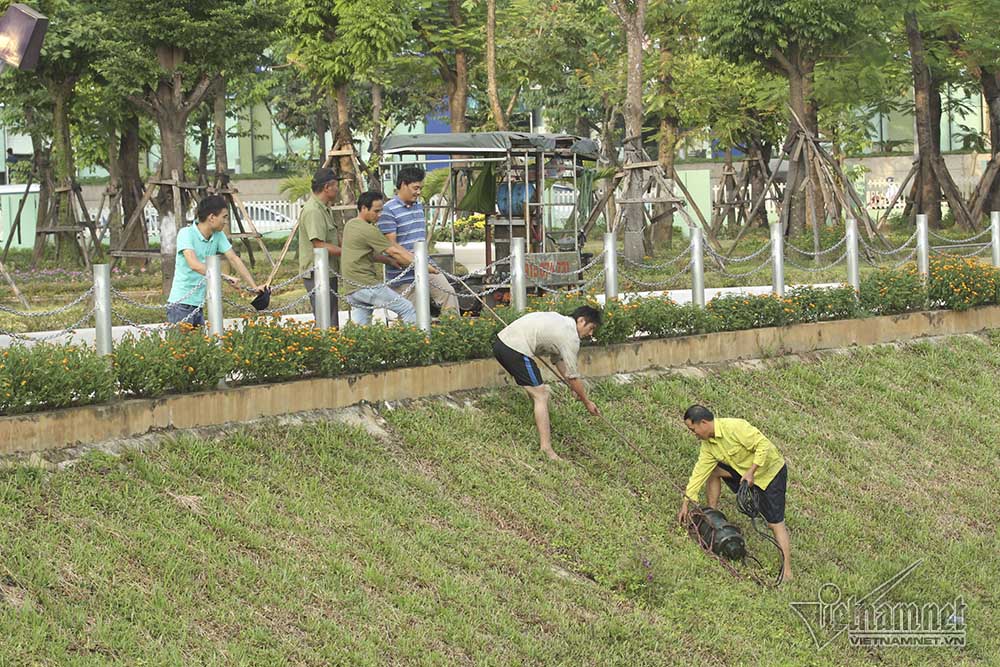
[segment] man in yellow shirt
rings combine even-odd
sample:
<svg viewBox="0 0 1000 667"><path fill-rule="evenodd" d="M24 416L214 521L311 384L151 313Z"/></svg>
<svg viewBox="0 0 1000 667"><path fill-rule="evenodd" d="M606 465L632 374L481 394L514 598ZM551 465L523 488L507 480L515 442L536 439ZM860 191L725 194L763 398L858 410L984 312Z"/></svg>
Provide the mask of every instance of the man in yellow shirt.
<svg viewBox="0 0 1000 667"><path fill-rule="evenodd" d="M684 414L685 425L701 442L699 456L690 476L678 518L683 524L687 521L689 499L697 502L702 486L706 486L707 505L718 508L722 479L736 494L743 480L751 487L757 487L757 497L760 510L783 554L783 580L793 579L790 561L790 543L784 520L787 479L787 467L781 453L760 431L745 420L730 418L717 418L703 405L691 405Z"/></svg>

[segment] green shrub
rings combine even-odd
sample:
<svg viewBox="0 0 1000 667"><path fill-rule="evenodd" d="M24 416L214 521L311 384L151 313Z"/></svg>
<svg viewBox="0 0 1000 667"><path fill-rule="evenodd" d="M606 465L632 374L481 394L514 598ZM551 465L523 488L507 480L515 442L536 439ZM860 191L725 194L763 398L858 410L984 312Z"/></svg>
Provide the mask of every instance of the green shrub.
<svg viewBox="0 0 1000 667"><path fill-rule="evenodd" d="M883 269L870 273L863 278L860 287L860 305L866 311L879 315L887 315L914 311L924 309L927 299L926 291L914 264L909 264L903 267L895 269Z"/></svg>
<svg viewBox="0 0 1000 667"><path fill-rule="evenodd" d="M311 323L283 322L278 317L261 317L254 319L248 319L242 329L230 329L223 336L222 349L232 357L236 377L240 382L248 384L282 381L298 378L307 373L319 371L322 357L325 353L325 335Z"/></svg>
<svg viewBox="0 0 1000 667"><path fill-rule="evenodd" d="M31 347L16 345L4 350L0 356L0 414L12 414L104 402L110 400L114 392L114 376L109 361L99 356L93 348L75 345L57 345L38 343Z"/></svg>
<svg viewBox="0 0 1000 667"><path fill-rule="evenodd" d="M714 298L706 305L706 309L718 319L719 330L728 331L762 327L782 326L795 321L797 316L792 302L788 299L782 299L773 294L757 295L732 294Z"/></svg>
<svg viewBox="0 0 1000 667"><path fill-rule="evenodd" d="M473 317L454 315L443 315L433 327L430 336L431 355L434 361L448 362L469 359L486 358L492 355L492 340L499 327L492 316L487 313L480 317Z"/></svg>
<svg viewBox="0 0 1000 667"><path fill-rule="evenodd" d="M615 344L625 342L636 333L635 306L614 299L607 302L602 309L602 325L595 331L594 340L599 344Z"/></svg>
<svg viewBox="0 0 1000 667"><path fill-rule="evenodd" d="M786 295L786 301L791 309L789 313L790 321L805 322L846 319L857 317L860 312L857 295L852 287L847 285L833 288L821 288L805 286L793 288Z"/></svg>
<svg viewBox="0 0 1000 667"><path fill-rule="evenodd" d="M162 336L156 332L136 337L130 333L115 345L114 369L119 389L123 395L142 397L155 397L170 393L182 393L212 389L229 374L233 367L233 357L221 348L214 339L195 330L185 332L173 330Z"/></svg>
<svg viewBox="0 0 1000 667"><path fill-rule="evenodd" d="M718 321L709 311L692 303L680 305L665 297L646 297L629 302L634 308L635 330L656 338L688 335L713 331L718 328Z"/></svg>
<svg viewBox="0 0 1000 667"><path fill-rule="evenodd" d="M347 325L339 339L342 343L340 348L344 353L344 370L351 373L372 372L400 367L427 365L432 362L431 349L431 340L423 331L414 326L373 324L366 326Z"/></svg>
<svg viewBox="0 0 1000 667"><path fill-rule="evenodd" d="M956 310L965 310L971 307L997 303L997 293L1000 286L1000 271L994 267L983 263L977 259L961 257L941 257L931 259L927 286L929 302L934 305Z"/></svg>
<svg viewBox="0 0 1000 667"><path fill-rule="evenodd" d="M548 293L544 296L529 299L528 310L534 312L547 311L556 312L568 316L578 307L586 305L598 308L603 308L594 295L562 292L558 293Z"/></svg>

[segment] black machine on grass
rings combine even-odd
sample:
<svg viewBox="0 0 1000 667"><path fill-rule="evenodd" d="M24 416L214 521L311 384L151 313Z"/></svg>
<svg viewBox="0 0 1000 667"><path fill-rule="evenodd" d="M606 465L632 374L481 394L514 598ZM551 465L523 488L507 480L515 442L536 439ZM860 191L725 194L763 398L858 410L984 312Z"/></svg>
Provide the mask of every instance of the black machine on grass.
<svg viewBox="0 0 1000 667"><path fill-rule="evenodd" d="M728 521L724 513L716 509L696 505L691 512L692 521L702 544L706 546L710 551L729 560L742 560L747 556L746 542L739 528Z"/></svg>

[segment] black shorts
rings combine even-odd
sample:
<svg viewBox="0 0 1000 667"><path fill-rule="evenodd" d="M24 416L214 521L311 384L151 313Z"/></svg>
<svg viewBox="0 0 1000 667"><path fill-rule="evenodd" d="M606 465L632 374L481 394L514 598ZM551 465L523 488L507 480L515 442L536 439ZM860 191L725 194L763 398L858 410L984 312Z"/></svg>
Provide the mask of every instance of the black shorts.
<svg viewBox="0 0 1000 667"><path fill-rule="evenodd" d="M493 347L494 355L499 364L515 379L517 385L534 387L542 385L542 376L537 365L532 358L514 350L505 344L499 338L495 338Z"/></svg>
<svg viewBox="0 0 1000 667"><path fill-rule="evenodd" d="M761 514L768 523L779 523L784 520L787 483L787 465L784 465L765 489L758 488L758 500ZM742 475L726 463L719 462L716 466L730 473L730 478L721 478L734 493L738 492Z"/></svg>

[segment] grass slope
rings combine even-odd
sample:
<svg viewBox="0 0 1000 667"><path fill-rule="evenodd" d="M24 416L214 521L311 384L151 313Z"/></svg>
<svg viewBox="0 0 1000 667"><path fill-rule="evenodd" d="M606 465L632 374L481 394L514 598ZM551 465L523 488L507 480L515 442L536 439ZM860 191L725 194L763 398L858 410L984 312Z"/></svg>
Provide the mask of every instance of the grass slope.
<svg viewBox="0 0 1000 667"><path fill-rule="evenodd" d="M254 428L212 443L184 436L154 452L91 456L71 470L51 474L25 468L0 473L0 665L853 665L998 664L996 477L1000 431L995 408L1000 382L1000 337L864 351L754 371L730 370L704 378L674 376L596 384L595 393L610 415L657 464L652 470L564 397L554 413L555 447L573 463L547 464L538 455L527 401L512 388L483 395L470 407L434 402L384 412L388 439L339 423ZM704 401L723 415L748 417L777 443L790 463L789 521L798 579L774 592L733 578L703 554L673 521L679 499L669 480L683 484L698 448L676 417L691 401ZM919 557L925 563L891 595L895 601L946 602L961 594L967 603L968 646L964 649L852 649L843 637L818 652L788 603L815 600L820 584L834 581L846 595L862 595ZM756 536L749 543L772 565L776 555ZM734 498L726 492L723 509L735 518Z"/></svg>

